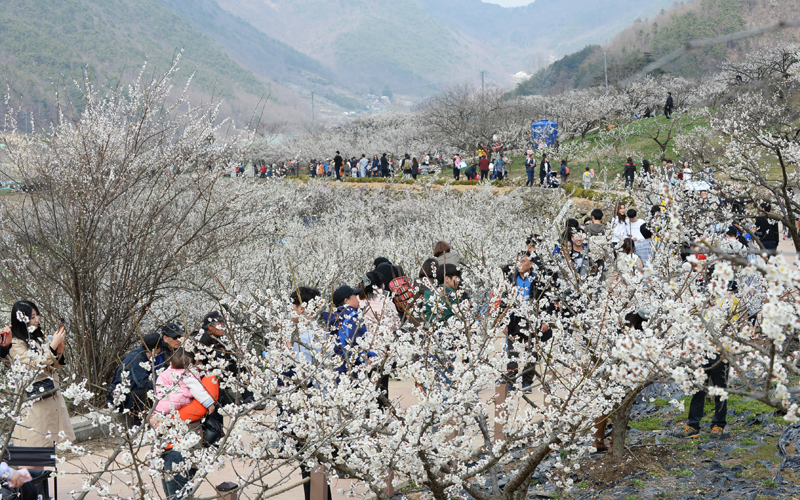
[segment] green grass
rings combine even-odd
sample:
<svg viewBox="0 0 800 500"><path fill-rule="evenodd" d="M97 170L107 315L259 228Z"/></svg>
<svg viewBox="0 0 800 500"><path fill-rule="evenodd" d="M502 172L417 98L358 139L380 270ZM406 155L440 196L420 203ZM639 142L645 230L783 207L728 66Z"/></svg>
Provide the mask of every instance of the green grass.
<svg viewBox="0 0 800 500"><path fill-rule="evenodd" d="M662 398L658 398L652 403L655 405L659 407L665 407L669 406L669 400L667 400Z"/></svg>
<svg viewBox="0 0 800 500"><path fill-rule="evenodd" d="M660 429L662 423L664 419L660 417L650 417L635 421L629 421L629 426L640 431L652 431Z"/></svg>
<svg viewBox="0 0 800 500"><path fill-rule="evenodd" d="M757 444L757 441L753 439L747 438L740 440L740 444L746 446L753 446Z"/></svg>
<svg viewBox="0 0 800 500"><path fill-rule="evenodd" d="M639 495L629 495L625 497L625 500L642 500L642 497Z"/></svg>
<svg viewBox="0 0 800 500"><path fill-rule="evenodd" d="M738 412L750 411L755 415L774 412L774 408L763 403L749 399L743 396L735 395L730 395L728 399L728 407L734 409ZM712 411L713 409L713 403L712 405Z"/></svg>
<svg viewBox="0 0 800 500"><path fill-rule="evenodd" d="M675 473L677 476L686 477L691 475L694 473L690 470L679 470L675 471Z"/></svg>
<svg viewBox="0 0 800 500"><path fill-rule="evenodd" d="M644 481L643 481L639 479L633 479L632 484L633 482L634 487L638 488L642 488L644 485Z"/></svg>

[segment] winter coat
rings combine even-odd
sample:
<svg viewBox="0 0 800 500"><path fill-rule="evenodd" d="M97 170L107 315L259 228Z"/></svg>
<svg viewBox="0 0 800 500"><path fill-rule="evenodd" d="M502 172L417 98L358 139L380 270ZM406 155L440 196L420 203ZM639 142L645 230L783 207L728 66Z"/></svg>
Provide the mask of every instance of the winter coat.
<svg viewBox="0 0 800 500"><path fill-rule="evenodd" d="M65 439L71 441L75 441L75 436L64 399L59 390L53 396L34 402L27 418L22 424L14 426L13 437L15 446L32 447L52 447L54 442L59 443ZM33 369L40 365L45 366L36 378L36 382L50 378L59 386L59 379L57 373L66 364L63 357L57 357L48 344L38 345L32 349L25 340L13 338L9 354L12 360L18 358L25 365ZM65 436L63 440L58 434L63 431ZM49 432L51 437L46 437Z"/></svg>
<svg viewBox="0 0 800 500"><path fill-rule="evenodd" d="M627 177L633 177L636 171L637 171L636 166L634 163L626 163L624 170L624 176Z"/></svg>
<svg viewBox="0 0 800 500"><path fill-rule="evenodd" d="M437 264L440 266L444 265L445 263L460 266L463 259L458 253L454 251L450 251L436 257Z"/></svg>
<svg viewBox="0 0 800 500"><path fill-rule="evenodd" d="M360 365L366 362L368 357L378 356L372 351L360 351L357 344L366 334L366 328L359 319L359 310L349 306L340 306L335 313L323 313L323 318L331 333L337 337L338 342L334 349L335 354L343 358L343 363L335 371L346 374L354 366ZM351 351L357 352L355 357L351 356Z"/></svg>

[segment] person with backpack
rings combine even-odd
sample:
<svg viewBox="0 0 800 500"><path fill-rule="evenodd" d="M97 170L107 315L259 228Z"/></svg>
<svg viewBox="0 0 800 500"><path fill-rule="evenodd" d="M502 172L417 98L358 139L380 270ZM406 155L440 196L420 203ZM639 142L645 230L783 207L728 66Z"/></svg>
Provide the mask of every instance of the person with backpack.
<svg viewBox="0 0 800 500"><path fill-rule="evenodd" d="M562 159L561 162L560 167L560 171L561 185L566 184L569 174L569 169L566 160Z"/></svg>
<svg viewBox="0 0 800 500"><path fill-rule="evenodd" d="M401 162L400 167L404 177L409 177L412 173L412 169L410 156L407 152Z"/></svg>

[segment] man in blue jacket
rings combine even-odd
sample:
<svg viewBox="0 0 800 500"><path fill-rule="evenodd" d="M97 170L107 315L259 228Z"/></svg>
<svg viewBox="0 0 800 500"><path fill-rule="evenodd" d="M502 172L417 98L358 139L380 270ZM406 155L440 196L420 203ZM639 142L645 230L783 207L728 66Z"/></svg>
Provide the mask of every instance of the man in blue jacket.
<svg viewBox="0 0 800 500"><path fill-rule="evenodd" d="M141 421L141 416L135 413L148 410L150 405L147 401L147 392L153 388L154 372L162 368L165 362L160 360L162 348L162 335L156 332L144 336L143 340L144 346L136 348L125 357L108 386L106 398L109 403L113 403L114 390L122 380L122 373L127 371L130 391L122 405L123 409L131 409L134 414L134 424L139 425ZM141 364L152 361L151 368L146 370Z"/></svg>

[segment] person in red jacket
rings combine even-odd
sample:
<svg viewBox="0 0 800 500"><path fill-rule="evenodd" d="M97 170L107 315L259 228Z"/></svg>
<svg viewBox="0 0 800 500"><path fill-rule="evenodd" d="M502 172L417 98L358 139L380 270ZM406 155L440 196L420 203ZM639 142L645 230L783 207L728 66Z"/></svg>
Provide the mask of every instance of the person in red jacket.
<svg viewBox="0 0 800 500"><path fill-rule="evenodd" d="M489 177L489 169L490 163L486 156L481 156L481 157L478 163L479 169L481 172L481 180L487 180Z"/></svg>

